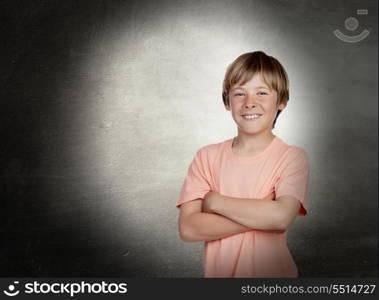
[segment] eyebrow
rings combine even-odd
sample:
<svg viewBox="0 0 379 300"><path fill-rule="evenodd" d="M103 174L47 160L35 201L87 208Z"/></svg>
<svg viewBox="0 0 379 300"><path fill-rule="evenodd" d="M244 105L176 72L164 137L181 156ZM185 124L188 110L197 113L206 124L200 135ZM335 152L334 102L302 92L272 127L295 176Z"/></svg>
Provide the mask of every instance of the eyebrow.
<svg viewBox="0 0 379 300"><path fill-rule="evenodd" d="M242 89L245 87L241 86L238 86L234 87L230 90L232 91L236 89ZM269 90L270 90L268 87L264 86L260 86L256 87L256 89L263 88Z"/></svg>

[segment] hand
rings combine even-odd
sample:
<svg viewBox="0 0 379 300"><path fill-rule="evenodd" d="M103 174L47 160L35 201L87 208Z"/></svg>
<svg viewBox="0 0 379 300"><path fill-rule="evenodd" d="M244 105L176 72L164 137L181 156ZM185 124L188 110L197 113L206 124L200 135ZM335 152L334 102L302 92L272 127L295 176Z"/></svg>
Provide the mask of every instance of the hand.
<svg viewBox="0 0 379 300"><path fill-rule="evenodd" d="M205 193L202 209L202 211L208 213L212 213L212 205L219 195L220 194L214 191L209 191L206 195Z"/></svg>
<svg viewBox="0 0 379 300"><path fill-rule="evenodd" d="M262 200L275 200L276 196L275 193L275 189L274 191L269 194L270 195L265 196Z"/></svg>

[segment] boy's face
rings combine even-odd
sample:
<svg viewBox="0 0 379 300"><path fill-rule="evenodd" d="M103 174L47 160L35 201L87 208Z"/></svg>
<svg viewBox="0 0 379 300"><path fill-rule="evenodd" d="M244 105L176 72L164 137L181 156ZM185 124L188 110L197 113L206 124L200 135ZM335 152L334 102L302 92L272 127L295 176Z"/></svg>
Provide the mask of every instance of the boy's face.
<svg viewBox="0 0 379 300"><path fill-rule="evenodd" d="M247 82L242 86L238 84L233 85L229 92L229 100L230 106L226 106L227 110L231 111L232 116L238 127L239 132L241 131L247 134L255 134L271 132L274 120L278 109L284 109L286 105L284 104L277 105L277 92L273 90L270 90L269 86L264 82L260 74L255 74L251 80Z"/></svg>

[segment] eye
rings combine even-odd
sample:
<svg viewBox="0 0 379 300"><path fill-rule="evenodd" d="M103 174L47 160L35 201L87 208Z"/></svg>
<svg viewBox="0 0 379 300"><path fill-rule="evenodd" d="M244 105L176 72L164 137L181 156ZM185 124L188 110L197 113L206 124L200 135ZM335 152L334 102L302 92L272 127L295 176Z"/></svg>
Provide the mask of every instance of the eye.
<svg viewBox="0 0 379 300"><path fill-rule="evenodd" d="M237 93L233 96L243 96L245 94L241 93Z"/></svg>
<svg viewBox="0 0 379 300"><path fill-rule="evenodd" d="M266 94L268 93L262 92L258 92L258 94L268 95Z"/></svg>

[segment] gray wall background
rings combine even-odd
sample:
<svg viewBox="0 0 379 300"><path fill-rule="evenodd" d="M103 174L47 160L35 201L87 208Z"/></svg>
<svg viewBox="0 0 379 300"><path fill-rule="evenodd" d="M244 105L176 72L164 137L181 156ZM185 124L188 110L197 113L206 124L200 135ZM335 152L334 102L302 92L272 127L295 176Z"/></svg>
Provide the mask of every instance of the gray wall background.
<svg viewBox="0 0 379 300"><path fill-rule="evenodd" d="M177 230L178 213L175 204L188 167L197 149L205 145L222 141L238 134L233 120L222 104L221 88L226 66L242 53L260 50L281 60L290 77L290 102L279 118L274 133L289 143L303 147L308 152L311 162L311 207L308 217L298 217L288 234L288 244L302 277L360 277L377 276L377 66L377 1L300 1L290 0L268 1L3 1L0 8L2 37L0 78L1 90L1 137L0 168L2 189L0 267L1 276L105 276L140 277L202 277L202 243L184 243L179 238ZM346 34L357 34L365 28L370 31L369 37L357 43L346 43L336 38L332 31L339 29ZM360 26L350 33L344 26L347 17L356 17ZM368 9L368 15L358 17L356 9Z"/></svg>

